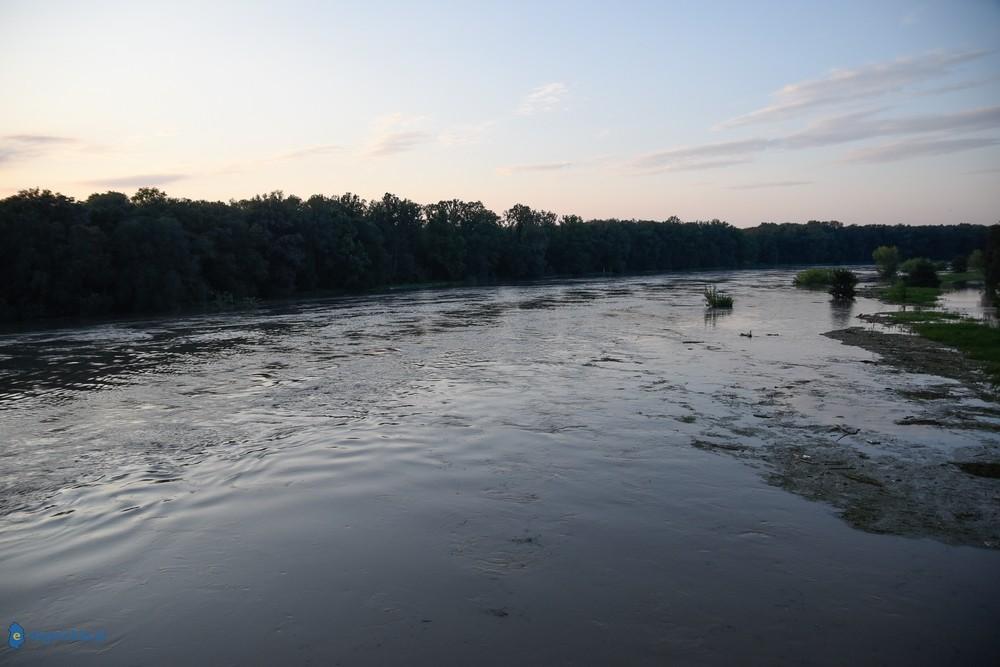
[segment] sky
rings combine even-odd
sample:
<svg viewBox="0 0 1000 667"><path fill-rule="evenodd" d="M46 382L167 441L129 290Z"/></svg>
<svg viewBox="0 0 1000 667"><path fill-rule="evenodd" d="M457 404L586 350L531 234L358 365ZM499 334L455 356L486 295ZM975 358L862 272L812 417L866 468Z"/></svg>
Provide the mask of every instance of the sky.
<svg viewBox="0 0 1000 667"><path fill-rule="evenodd" d="M893 224L997 223L1000 219L1000 0L821 2L407 2L86 2L0 0L0 197L34 186L82 198L93 192L157 186L172 196L227 201L278 190L301 196L352 192L371 200L389 192L424 203L455 198L482 202L499 213L516 203L586 218L721 219L739 226L811 219Z"/></svg>

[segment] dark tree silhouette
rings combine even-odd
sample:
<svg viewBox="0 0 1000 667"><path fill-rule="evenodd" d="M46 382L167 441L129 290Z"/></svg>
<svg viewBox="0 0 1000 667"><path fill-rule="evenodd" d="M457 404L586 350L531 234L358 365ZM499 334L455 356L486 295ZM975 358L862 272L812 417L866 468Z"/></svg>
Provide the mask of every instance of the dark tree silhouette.
<svg viewBox="0 0 1000 667"><path fill-rule="evenodd" d="M131 199L116 192L93 194L83 202L47 191L28 190L0 200L0 320L13 321L52 316L113 315L164 311L310 293L328 293L427 281L481 282L530 279L551 275L576 275L771 265L785 263L867 263L878 246L897 246L900 256L951 259L981 248L993 290L1000 280L1000 227L961 225L916 227L875 225L845 226L838 222L768 223L742 230L720 221L682 223L677 217L661 221L607 219L591 221L515 205L500 217L479 203L451 200L425 206L389 194L370 203L350 193L337 197L313 196L306 200L276 192L230 203L175 199L154 188L141 188Z"/></svg>
<svg viewBox="0 0 1000 667"><path fill-rule="evenodd" d="M852 271L845 269L836 269L832 272L829 292L835 301L852 301L855 297L855 287L858 281L857 277Z"/></svg>

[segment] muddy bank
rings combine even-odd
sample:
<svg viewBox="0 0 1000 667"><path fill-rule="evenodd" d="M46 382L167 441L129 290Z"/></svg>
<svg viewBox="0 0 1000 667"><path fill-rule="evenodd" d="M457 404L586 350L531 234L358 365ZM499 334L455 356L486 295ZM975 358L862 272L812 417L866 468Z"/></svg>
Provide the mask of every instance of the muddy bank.
<svg viewBox="0 0 1000 667"><path fill-rule="evenodd" d="M736 447L699 441L697 447L761 462L768 468L767 477L771 483L808 498L832 504L849 523L868 532L931 537L949 543L1000 549L1000 482L995 473L1000 466L1000 445L984 437L978 446L957 447L946 454L929 455L925 449L907 442L906 429L935 429L943 440L953 431L995 433L1000 425L1000 405L993 401L968 400L969 395L990 398L979 367L956 352L916 336L877 332L856 327L825 333L828 337L878 353L881 360L859 362L889 365L902 371L952 379L961 383L916 384L893 391L921 406L918 412L893 421L890 427L903 427L904 436L889 444L884 436L846 423L827 428L797 424L799 438L773 437L793 424L778 422L766 430L769 442L762 447ZM792 403L793 391L778 396L778 403ZM817 387L810 390L824 396L827 390Z"/></svg>
<svg viewBox="0 0 1000 667"><path fill-rule="evenodd" d="M774 447L763 457L775 468L768 478L772 483L810 499L827 502L838 508L843 518L856 527L870 532L934 538L949 543L1000 549L1000 485L997 480L982 475L981 470L992 471L996 464L978 460L997 461L999 453L996 448L972 449L959 453L963 461L918 462L892 456L871 457L857 448L840 443L822 444L813 442L809 446Z"/></svg>
<svg viewBox="0 0 1000 667"><path fill-rule="evenodd" d="M957 350L916 335L905 333L889 333L860 327L849 328L827 332L823 335L849 345L857 346L880 355L882 361L876 362L893 366L907 372L934 375L955 380L961 383L985 400L996 400L996 395L990 391L988 380L981 364L967 357ZM892 326L891 321L877 314L860 316L863 320L878 324Z"/></svg>

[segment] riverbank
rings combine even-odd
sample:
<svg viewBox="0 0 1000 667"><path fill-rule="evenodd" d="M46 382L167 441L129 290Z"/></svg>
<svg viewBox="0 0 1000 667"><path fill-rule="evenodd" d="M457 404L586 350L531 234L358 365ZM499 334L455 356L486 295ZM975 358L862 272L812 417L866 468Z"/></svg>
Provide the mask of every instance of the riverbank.
<svg viewBox="0 0 1000 667"><path fill-rule="evenodd" d="M845 329L832 331L822 334L846 344L857 346L880 355L883 361L873 363L885 363L909 372L940 376L957 381L967 386L978 395L988 400L995 397L989 386L989 377L983 364L962 354L959 350L912 333L892 333L861 327L852 327Z"/></svg>
<svg viewBox="0 0 1000 667"><path fill-rule="evenodd" d="M901 327L905 331L916 334L918 338L888 334L870 329L861 329L848 334L842 334L838 339L844 341L846 336L862 335L861 346L884 355L912 372L924 372L951 378L976 385L988 382L989 388L978 387L987 398L995 398L1000 380L1000 328L953 313L929 310L915 310L858 315L860 320L884 327Z"/></svg>
<svg viewBox="0 0 1000 667"><path fill-rule="evenodd" d="M842 509L844 519L864 530L902 534L932 534L948 542L1000 548L1000 492L996 481L1000 473L1000 447L984 438L980 446L955 448L948 461L926 462L919 458L874 460L859 449L839 445L846 436L857 442L875 443L860 430L847 428L833 444L779 450L769 457L776 470L772 477L774 482L804 496L829 502ZM921 407L920 411L895 421L898 426L933 432L1000 432L1000 406L997 402L996 371L988 341L1000 335L1000 331L953 314L936 311L914 312L903 311L859 316L861 320L880 327L900 327L899 333L860 326L826 332L823 336L878 354L878 358L863 363L925 376L933 376L951 381L924 382L898 393Z"/></svg>

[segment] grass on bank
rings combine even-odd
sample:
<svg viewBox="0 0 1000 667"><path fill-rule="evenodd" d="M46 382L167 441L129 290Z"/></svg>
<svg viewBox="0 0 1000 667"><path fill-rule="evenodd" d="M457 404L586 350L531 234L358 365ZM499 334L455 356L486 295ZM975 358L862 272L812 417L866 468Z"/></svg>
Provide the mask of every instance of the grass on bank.
<svg viewBox="0 0 1000 667"><path fill-rule="evenodd" d="M879 298L889 303L904 305L914 305L931 306L935 304L941 293L941 289L934 287L918 287L908 286L901 282L898 282L889 287L880 289L878 293Z"/></svg>
<svg viewBox="0 0 1000 667"><path fill-rule="evenodd" d="M983 362L994 386L1000 386L1000 329L969 319L961 319L949 321L940 318L935 321L914 322L911 326L916 333L928 339L959 350L971 358Z"/></svg>
<svg viewBox="0 0 1000 667"><path fill-rule="evenodd" d="M793 280L793 284L797 287L817 288L829 286L833 281L833 270L821 268L810 268L797 273Z"/></svg>
<svg viewBox="0 0 1000 667"><path fill-rule="evenodd" d="M965 285L969 283L980 283L984 281L984 274L980 271L965 271L967 272L949 273L941 273L939 277L943 286L948 287L957 287Z"/></svg>
<svg viewBox="0 0 1000 667"><path fill-rule="evenodd" d="M922 310L884 313L893 323L909 327L915 333L932 341L957 349L970 358L984 363L986 370L995 389L1000 388L1000 328L954 313L940 311Z"/></svg>

